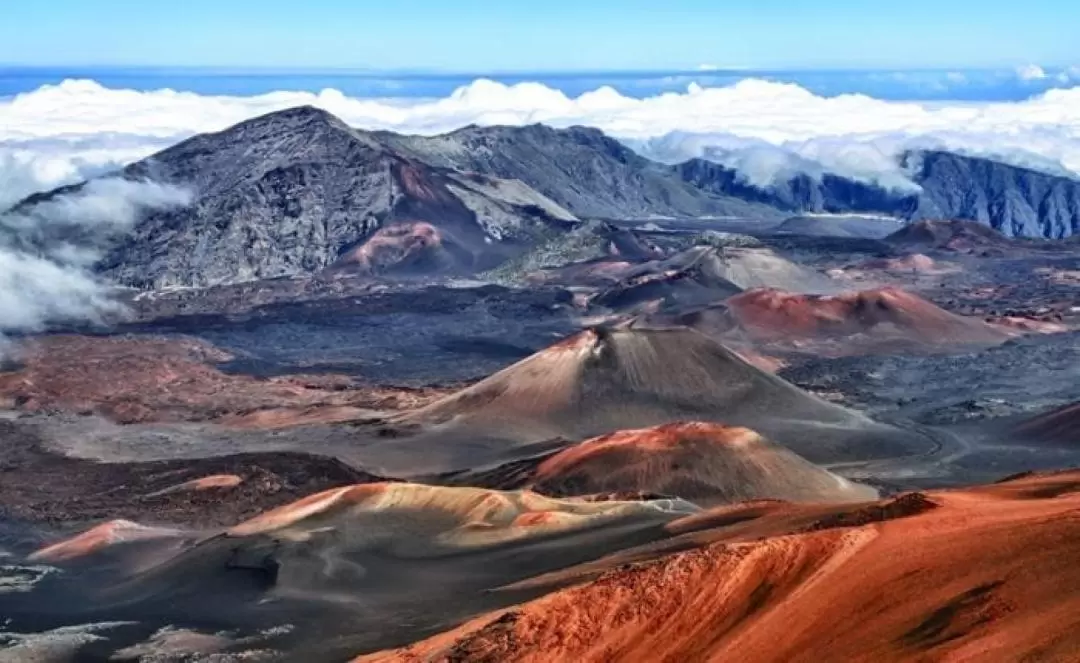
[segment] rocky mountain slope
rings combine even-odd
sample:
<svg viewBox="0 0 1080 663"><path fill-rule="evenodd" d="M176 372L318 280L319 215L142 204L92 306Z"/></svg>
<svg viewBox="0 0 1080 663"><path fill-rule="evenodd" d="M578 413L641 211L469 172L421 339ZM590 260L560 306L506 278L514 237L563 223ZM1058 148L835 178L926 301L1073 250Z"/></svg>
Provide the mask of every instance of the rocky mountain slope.
<svg viewBox="0 0 1080 663"><path fill-rule="evenodd" d="M1080 233L1080 180L1048 174L987 159L940 151L911 152L902 158L902 164L911 174L912 181L919 186L920 191L896 191L830 174L817 179L808 175L799 175L766 188L760 188L747 183L736 170L701 159L693 159L675 167L684 180L705 191L718 195L729 195L794 212L863 213L882 213L910 220L953 219L975 221L1014 237L1062 238Z"/></svg>
<svg viewBox="0 0 1080 663"><path fill-rule="evenodd" d="M599 217L733 215L772 219L780 213L768 206L704 192L674 176L668 167L649 161L596 130L581 128L558 130L542 126L467 128L444 136L424 137L355 130L324 111L304 106L257 117L215 134L199 135L125 168L123 176L179 185L195 193L191 206L149 213L100 261L100 271L119 283L144 287L216 285L342 268L369 273L474 273L492 268L576 226L577 217Z"/></svg>
<svg viewBox="0 0 1080 663"><path fill-rule="evenodd" d="M778 213L769 202L746 199L736 194L705 190L679 178L672 168L649 160L597 129L579 126L563 129L534 124L521 127L503 126L485 127L469 126L448 134L430 137L378 133L378 138L418 159L436 166L479 172L498 177L518 179L580 216L611 218L718 215L757 218L777 218Z"/></svg>
<svg viewBox="0 0 1080 663"><path fill-rule="evenodd" d="M321 110L304 106L259 117L217 133L196 136L123 170L125 178L146 178L190 188L195 195L191 206L147 215L100 263L100 270L120 283L141 286L202 286L307 273L334 266L370 272L470 272L495 266L548 233L567 229L576 217L519 182L437 168L405 156Z"/></svg>

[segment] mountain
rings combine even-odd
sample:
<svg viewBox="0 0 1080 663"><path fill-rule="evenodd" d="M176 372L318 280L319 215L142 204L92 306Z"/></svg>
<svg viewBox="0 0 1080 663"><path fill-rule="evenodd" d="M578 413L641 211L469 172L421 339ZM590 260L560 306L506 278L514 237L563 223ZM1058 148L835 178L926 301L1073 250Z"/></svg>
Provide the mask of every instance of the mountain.
<svg viewBox="0 0 1080 663"><path fill-rule="evenodd" d="M730 265L721 250L711 247L695 247L663 260L649 261L628 270L627 274L615 284L603 290L592 300L591 304L619 311L628 312L641 307L648 309L654 304L664 307L699 305L724 299L743 291L740 287L727 278Z"/></svg>
<svg viewBox="0 0 1080 663"><path fill-rule="evenodd" d="M674 167L682 179L709 193L736 197L798 213L882 213L913 221L927 219L953 219L974 221L993 228L1008 236L1023 237L1061 238L1080 233L1080 180L1010 165L989 159L961 155L943 151L908 152L899 164L908 171L919 191L897 191L831 174L816 178L802 174L763 188L748 184L737 171L702 159L694 159Z"/></svg>
<svg viewBox="0 0 1080 663"><path fill-rule="evenodd" d="M428 137L380 133L377 138L419 160L440 167L479 172L498 177L518 179L579 216L610 218L641 218L653 216L696 216L711 215L756 218L777 218L779 213L769 204L726 193L708 191L678 177L674 169L641 156L622 143L593 128L575 126L564 130L533 123L527 126L466 127L444 135Z"/></svg>
<svg viewBox="0 0 1080 663"><path fill-rule="evenodd" d="M554 282L565 272L581 273L588 272L591 265L603 266L613 262L627 266L637 261L658 257L661 252L635 233L604 221L590 220L565 233L559 234L537 245L527 252L480 276L491 281L512 284L527 282Z"/></svg>
<svg viewBox="0 0 1080 663"><path fill-rule="evenodd" d="M678 499L615 501L548 498L528 491L500 491L367 481L306 495L228 527L203 530L143 526L133 522L110 522L37 551L27 563L62 568L63 579L34 586L38 594L4 595L4 617L14 619L47 604L75 614L129 614L140 620L151 614L163 624L182 623L189 614L212 624L262 624L268 612L275 625L289 620L269 653L273 660L346 661L353 653L394 646L457 623L503 603L497 588L653 540L669 537L662 525L698 511L693 505ZM23 650L0 656L5 661L74 661L81 657L40 656ZM188 660L242 660L251 656L207 656L202 649ZM81 660L121 660L99 650Z"/></svg>
<svg viewBox="0 0 1080 663"><path fill-rule="evenodd" d="M186 187L195 193L191 206L148 214L100 261L100 271L119 282L139 286L203 286L312 272L332 266L371 272L471 272L495 266L552 232L561 232L577 221L572 214L519 182L433 167L397 152L366 133L352 129L329 113L309 107L299 107L255 118L217 133L196 136L123 169L124 178L145 178Z"/></svg>
<svg viewBox="0 0 1080 663"><path fill-rule="evenodd" d="M466 128L443 136L425 137L355 130L327 112L310 107L297 107L254 118L216 133L197 135L120 171L122 178L177 185L193 192L193 202L185 207L146 211L130 233L115 240L97 268L117 283L141 287L208 286L316 272L328 268L390 274L472 274L492 268L577 226L578 216L603 217L734 215L753 218L779 217L774 208L705 192L678 178L669 167L650 161L596 130L577 127L560 131L545 126ZM22 205L31 206L79 189L79 185L28 198Z"/></svg>
<svg viewBox="0 0 1080 663"><path fill-rule="evenodd" d="M805 350L815 346L828 353L844 354L861 350L895 351L899 348L928 351L962 347L974 348L1000 344L1009 339L1009 334L977 318L956 315L919 296L896 287L879 287L824 296L787 292L775 289L753 289L730 298L724 303L732 326L757 344ZM687 315L680 322L691 322Z"/></svg>
<svg viewBox="0 0 1080 663"><path fill-rule="evenodd" d="M627 273L626 278L633 279L645 276L673 276L694 268L700 280L709 279L716 285L731 284L727 296L741 290L764 287L782 289L800 292L832 292L837 288L827 277L820 273L791 261L768 248L735 246L726 247L696 245L662 260L648 262L637 266Z"/></svg>
<svg viewBox="0 0 1080 663"><path fill-rule="evenodd" d="M1080 181L1073 179L1009 165L988 159L971 157L945 152L936 151L908 154L905 165L916 173L915 181L924 189L917 199L917 206L908 219L929 219L942 218L971 220L990 226L1008 236L1025 237L1061 238L1080 233Z"/></svg>
<svg viewBox="0 0 1080 663"><path fill-rule="evenodd" d="M908 224L885 238L885 242L904 249L939 250L958 252L991 251L997 249L1005 249L1017 243L989 227L970 221L946 221L922 220Z"/></svg>
<svg viewBox="0 0 1080 663"><path fill-rule="evenodd" d="M529 473L524 473L519 484L499 488L527 488L546 495L565 496L600 494L654 494L678 496L702 506L762 499L815 502L867 501L878 497L873 488L850 482L808 462L794 453L746 428L699 422L677 422L645 429L619 431L578 443L545 458Z"/></svg>
<svg viewBox="0 0 1080 663"><path fill-rule="evenodd" d="M918 435L875 422L856 412L821 399L751 365L723 345L686 328L657 329L641 328L611 329L595 327L571 336L466 388L397 417L404 430L417 429L440 435L425 442L445 448L449 438L468 440L468 448L480 450L487 441L497 440L500 453L557 438L582 439L621 429L642 428L679 421L696 420L751 428L816 464L906 455L923 451L928 443Z"/></svg>

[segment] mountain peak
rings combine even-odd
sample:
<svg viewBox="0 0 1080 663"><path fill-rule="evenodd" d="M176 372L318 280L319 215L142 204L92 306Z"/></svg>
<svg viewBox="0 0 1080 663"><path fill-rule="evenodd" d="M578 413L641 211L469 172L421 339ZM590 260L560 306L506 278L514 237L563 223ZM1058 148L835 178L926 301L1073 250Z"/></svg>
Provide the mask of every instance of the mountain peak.
<svg viewBox="0 0 1080 663"><path fill-rule="evenodd" d="M335 130L348 132L357 136L360 135L341 119L326 110L309 105L303 105L270 112L242 122L214 135L222 135L228 133L237 133L247 137L256 138L263 133L300 133L313 130Z"/></svg>

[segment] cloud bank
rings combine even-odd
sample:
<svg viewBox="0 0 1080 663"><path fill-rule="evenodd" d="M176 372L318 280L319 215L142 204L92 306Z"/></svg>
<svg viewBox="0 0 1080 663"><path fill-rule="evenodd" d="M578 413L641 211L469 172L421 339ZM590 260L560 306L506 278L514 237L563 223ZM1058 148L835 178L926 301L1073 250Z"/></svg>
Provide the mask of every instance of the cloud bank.
<svg viewBox="0 0 1080 663"><path fill-rule="evenodd" d="M761 184L787 172L823 169L903 187L905 176L895 168L894 154L913 147L937 147L1005 159L1013 163L1080 175L1080 87L1053 89L1022 102L944 103L885 101L858 94L823 97L792 84L746 79L727 87L705 88L691 83L685 91L634 99L605 86L573 98L539 83L504 84L480 79L436 99L352 98L330 88L317 93L284 91L246 97L202 95L165 89L146 92L106 88L89 80L70 80L0 101L0 206L32 191L96 174L149 154L194 133L220 130L255 115L305 103L321 107L359 128L430 134L446 132L468 124L521 124L541 122L556 126L583 124L597 127L654 157L672 162L702 155L744 168L747 179Z"/></svg>
<svg viewBox="0 0 1080 663"><path fill-rule="evenodd" d="M129 229L143 210L168 208L189 204L190 192L171 186L112 178L93 180L80 189L31 205L24 205L0 215L0 358L10 349L9 334L39 331L50 323L73 321L98 321L103 314L119 312L120 308L110 296L110 288L95 279L89 270L107 240Z"/></svg>

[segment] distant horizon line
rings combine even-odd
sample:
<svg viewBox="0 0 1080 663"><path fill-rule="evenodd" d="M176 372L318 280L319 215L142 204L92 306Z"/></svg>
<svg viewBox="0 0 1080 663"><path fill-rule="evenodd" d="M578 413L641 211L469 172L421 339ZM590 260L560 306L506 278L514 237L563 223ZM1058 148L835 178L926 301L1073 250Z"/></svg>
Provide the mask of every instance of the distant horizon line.
<svg viewBox="0 0 1080 663"><path fill-rule="evenodd" d="M35 64L0 62L0 72L49 72L106 70L113 72L196 72L222 75L237 74L259 75L302 74L331 74L365 76L430 76L434 77L487 76L495 77L506 76L637 76L654 74L706 76L710 75L808 73L829 74L880 73L1012 72L1022 67L1037 66L1048 69L1069 70L1078 64L1049 64L1028 62L1009 65L987 66L848 67L844 66L774 66L770 67L697 65L692 67L660 68L507 69L503 70L467 69L445 69L433 67L381 68L358 66L209 65L132 64L87 63L75 64Z"/></svg>

